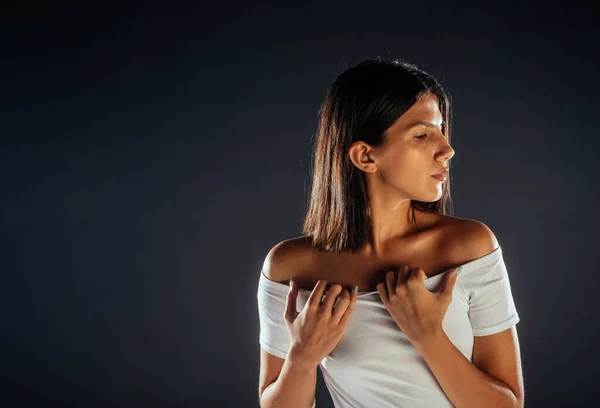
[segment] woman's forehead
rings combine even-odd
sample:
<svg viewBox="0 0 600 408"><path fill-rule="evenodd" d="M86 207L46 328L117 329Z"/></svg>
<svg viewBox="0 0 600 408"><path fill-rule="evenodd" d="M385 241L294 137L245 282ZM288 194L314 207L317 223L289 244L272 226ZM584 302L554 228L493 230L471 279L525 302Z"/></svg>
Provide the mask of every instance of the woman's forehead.
<svg viewBox="0 0 600 408"><path fill-rule="evenodd" d="M427 94L417 100L413 106L402 115L397 120L392 127L396 130L409 130L414 127L418 126L433 127L440 127L442 124L444 119L440 111L437 98L435 95Z"/></svg>

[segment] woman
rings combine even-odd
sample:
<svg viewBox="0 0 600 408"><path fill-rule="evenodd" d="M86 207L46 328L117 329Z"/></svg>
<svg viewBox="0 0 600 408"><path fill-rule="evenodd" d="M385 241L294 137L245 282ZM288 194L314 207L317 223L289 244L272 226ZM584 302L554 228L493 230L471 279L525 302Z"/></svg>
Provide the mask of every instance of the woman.
<svg viewBox="0 0 600 408"><path fill-rule="evenodd" d="M450 96L431 75L405 62L369 59L341 73L334 81L321 107L312 188L302 237L281 241L267 255L259 280L257 297L260 322L261 360L259 394L261 407L315 407L316 370L319 366L336 407L440 407L523 406L524 392L516 325L519 320L500 246L491 230L481 222L446 215L446 201L450 196L447 174L454 152L450 144Z"/></svg>

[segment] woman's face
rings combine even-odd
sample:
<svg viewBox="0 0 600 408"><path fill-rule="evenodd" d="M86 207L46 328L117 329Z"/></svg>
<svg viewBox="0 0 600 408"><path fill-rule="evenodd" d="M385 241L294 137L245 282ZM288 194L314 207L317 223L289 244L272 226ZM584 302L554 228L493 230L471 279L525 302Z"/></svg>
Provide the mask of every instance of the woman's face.
<svg viewBox="0 0 600 408"><path fill-rule="evenodd" d="M402 196L424 202L438 201L442 195L443 183L448 182L439 180L431 176L448 168L450 158L455 154L442 131L443 118L439 108L437 96L433 94L425 94L388 129L384 133L384 145L373 149L369 155L374 162L378 170L370 175L377 178L377 183L401 192Z"/></svg>

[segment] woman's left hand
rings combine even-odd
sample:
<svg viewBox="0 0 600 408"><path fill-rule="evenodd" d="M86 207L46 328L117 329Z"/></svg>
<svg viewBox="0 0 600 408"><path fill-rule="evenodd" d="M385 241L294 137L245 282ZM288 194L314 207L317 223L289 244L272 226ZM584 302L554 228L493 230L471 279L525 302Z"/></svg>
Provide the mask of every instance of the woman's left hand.
<svg viewBox="0 0 600 408"><path fill-rule="evenodd" d="M452 293L456 280L458 268L454 268L446 274L442 288L439 292L435 293L430 292L423 282L427 277L424 271L419 267L411 269L406 265L401 267L398 273L391 271L386 273L386 282L382 282L377 285L377 290L386 308L396 323L417 349L421 348L429 341L435 338L442 330L442 321L452 298Z"/></svg>

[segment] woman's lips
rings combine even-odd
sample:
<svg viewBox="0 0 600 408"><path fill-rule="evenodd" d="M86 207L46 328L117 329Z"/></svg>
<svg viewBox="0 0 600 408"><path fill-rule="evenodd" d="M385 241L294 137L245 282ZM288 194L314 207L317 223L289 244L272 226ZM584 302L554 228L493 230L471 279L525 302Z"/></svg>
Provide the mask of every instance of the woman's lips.
<svg viewBox="0 0 600 408"><path fill-rule="evenodd" d="M447 173L442 173L444 174L435 175L431 176L443 182L447 180Z"/></svg>

